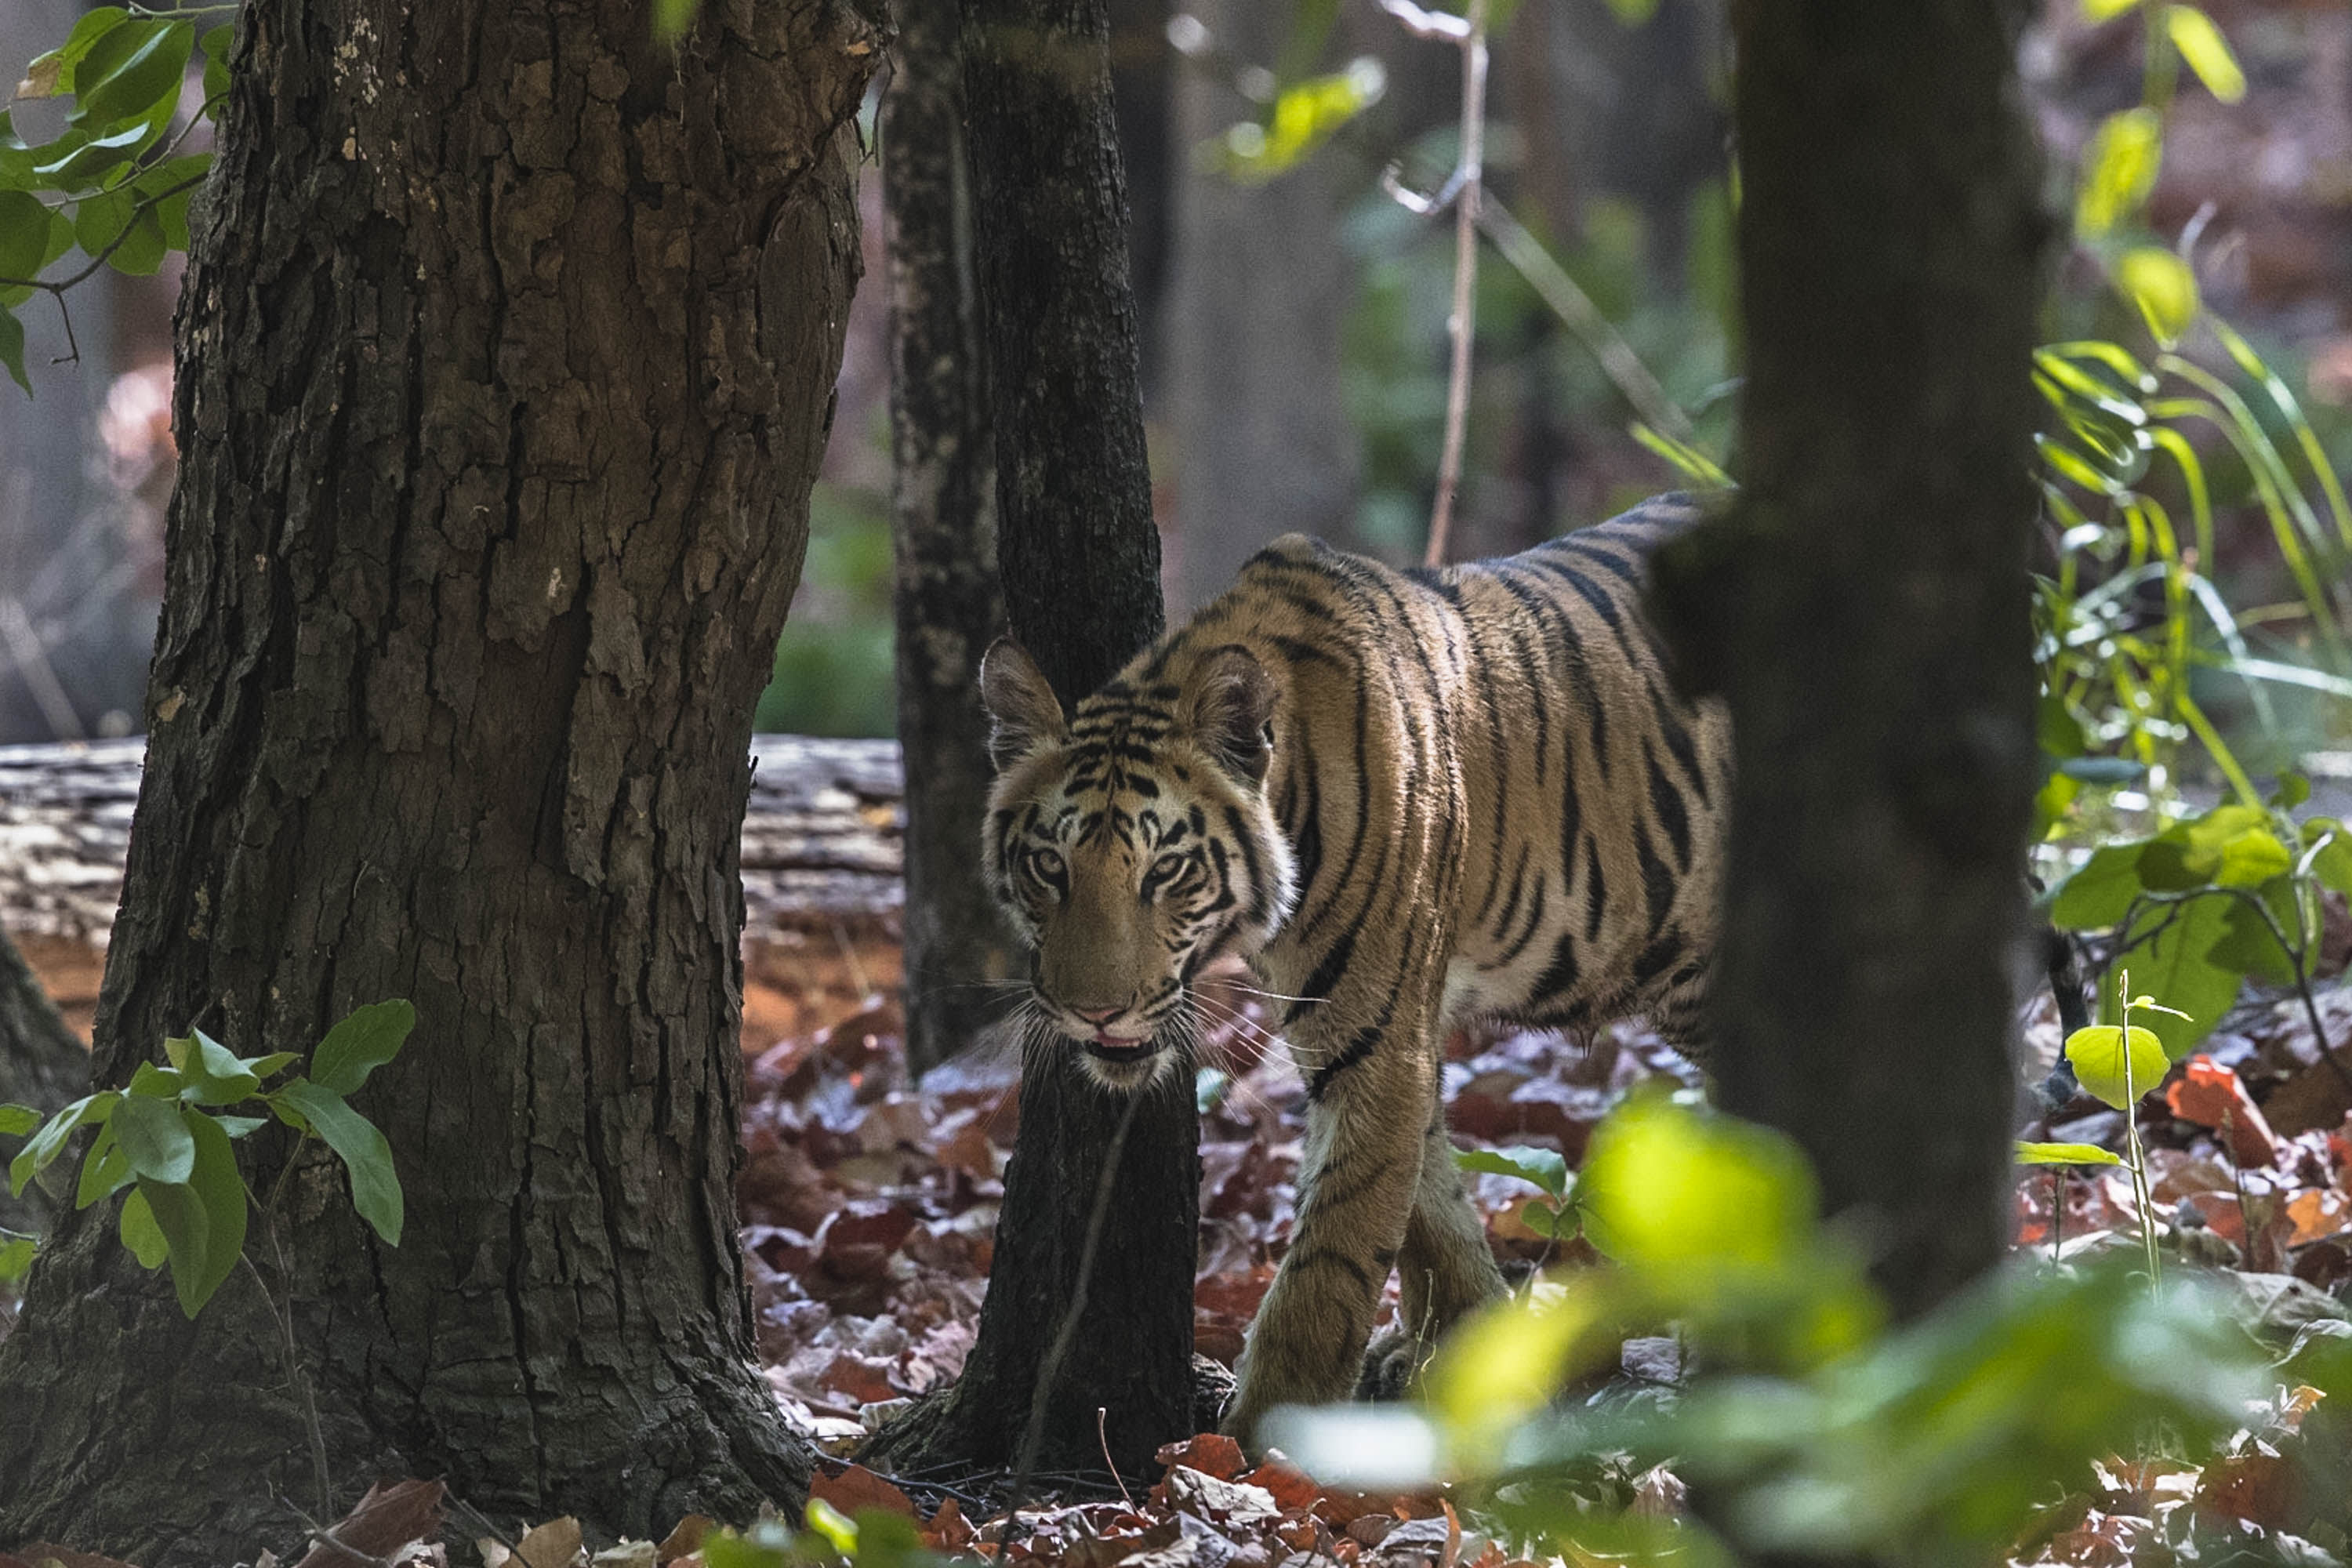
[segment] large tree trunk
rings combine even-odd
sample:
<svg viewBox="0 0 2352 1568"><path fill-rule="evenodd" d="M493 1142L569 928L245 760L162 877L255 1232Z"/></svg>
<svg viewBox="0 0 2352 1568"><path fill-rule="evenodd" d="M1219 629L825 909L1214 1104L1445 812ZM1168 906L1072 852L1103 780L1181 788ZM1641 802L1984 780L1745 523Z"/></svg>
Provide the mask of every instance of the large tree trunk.
<svg viewBox="0 0 2352 1568"><path fill-rule="evenodd" d="M1738 8L1738 117L1744 190L1739 238L1749 356L1743 410L1746 487L1730 517L1695 536L1665 595L1696 676L1726 692L1733 713L1738 770L1725 931L1712 990L1724 1107L1792 1131L1820 1172L1828 1211L1859 1219L1898 1311L1919 1312L2000 1258L2005 1241L2013 958L2023 930L2021 856L2035 773L2026 560L2032 517L2030 363L2043 237L2031 144L2012 111L2013 6L1998 0L1750 0Z"/></svg>
<svg viewBox="0 0 2352 1568"><path fill-rule="evenodd" d="M1121 179L1108 89L1105 0L965 0L963 36L980 265L997 418L999 556L1012 626L1067 703L1091 691L1162 628L1157 556L1137 382L1137 323L1126 277ZM1097 1470L1105 1453L1128 1476L1147 1470L1157 1446L1192 1431L1191 1355L1198 1189L1197 1121L1189 1093L1162 1093L1145 1104L1126 1142L1074 1347L1050 1391L1039 1462L1046 1471ZM875 1454L903 1469L949 1462L967 1468L1014 1463L1055 1331L1077 1294L1085 1230L1124 1104L1086 1082L1065 1051L1031 1057L1021 1088L1020 1124L976 1345L958 1385L877 1439Z"/></svg>
<svg viewBox="0 0 2352 1568"><path fill-rule="evenodd" d="M406 1235L387 1250L355 1218L338 1168L310 1146L236 1274L193 1325L124 1252L104 1209L68 1221L34 1271L24 1323L0 1351L0 1541L62 1537L155 1567L228 1562L298 1535L274 1490L329 1517L383 1475L445 1476L464 1500L505 1520L575 1512L594 1530L659 1533L690 1508L737 1518L802 1490L808 1468L754 1372L735 1230L740 821L751 710L797 578L856 255L848 123L883 38L847 5L714 3L676 57L653 44L641 0L412 6L392 0L253 0L242 13L232 92L181 311L177 423L184 460L171 520L166 609L149 687L150 749L97 1027L97 1077L115 1084L193 1022L242 1051L305 1048L353 1004L408 996L421 1022L406 1050L356 1102L387 1131L407 1193ZM272 1193L289 1142L267 1131L246 1145L248 1184ZM263 1288L291 1320L300 1371L282 1365ZM333 1496L318 1498L305 1454L317 1444Z"/></svg>
<svg viewBox="0 0 2352 1568"><path fill-rule="evenodd" d="M901 36L881 123L891 294L892 404L898 732L908 762L904 967L908 1063L919 1073L965 1047L1003 1002L992 983L1013 973L1012 946L982 879L979 847L989 783L988 720L979 699L978 661L1005 623L997 573L993 474L972 235L974 218L965 132L959 0L899 0Z"/></svg>

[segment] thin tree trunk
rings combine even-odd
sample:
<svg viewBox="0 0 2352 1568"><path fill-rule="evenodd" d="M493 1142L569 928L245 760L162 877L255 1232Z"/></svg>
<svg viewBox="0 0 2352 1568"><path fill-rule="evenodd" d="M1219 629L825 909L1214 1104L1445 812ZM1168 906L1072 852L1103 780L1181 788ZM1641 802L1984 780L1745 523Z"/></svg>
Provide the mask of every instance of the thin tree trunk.
<svg viewBox="0 0 2352 1568"><path fill-rule="evenodd" d="M0 1101L26 1105L47 1113L89 1091L89 1053L59 1016L36 975L5 931L0 931ZM10 1197L5 1177L0 1175L0 1226L22 1231L45 1229L53 1216L54 1205L40 1186L28 1186L22 1197Z"/></svg>
<svg viewBox="0 0 2352 1568"><path fill-rule="evenodd" d="M1743 414L1746 487L1729 518L1696 536L1664 597L1696 676L1726 692L1733 711L1738 772L1725 932L1711 994L1721 1043L1716 1070L1725 1108L1790 1131L1815 1163L1829 1211L1859 1220L1898 1312L1921 1312L2001 1256L2011 1089L2012 975L2024 926L2021 858L2035 773L2026 560L2032 517L2030 361L2044 236L2031 143L2013 113L2014 6L1999 0L1750 0L1739 8L1738 105L1744 195L1739 236L1748 349Z"/></svg>
<svg viewBox="0 0 2352 1568"><path fill-rule="evenodd" d="M965 0L963 34L982 282L995 399L1000 560L1012 626L1067 702L1091 691L1162 628L1157 556L1137 383L1137 323L1126 276L1121 179L1107 81L1105 0ZM1149 1101L1128 1135L1073 1352L1060 1369L1047 1405L1039 1465L1052 1471L1097 1469L1106 1452L1125 1475L1145 1472L1158 1446L1192 1432L1192 1292L1198 1201L1197 1120L1188 1094L1170 1093ZM1124 1103L1086 1083L1063 1052L1033 1057L1021 1086L1020 1123L977 1342L958 1385L877 1438L873 1455L906 1470L929 1464L1002 1467L1015 1463L1051 1342L1077 1291L1087 1222Z"/></svg>
<svg viewBox="0 0 2352 1568"><path fill-rule="evenodd" d="M973 212L964 125L961 16L957 0L899 0L901 37L880 123L892 307L894 498L898 733L908 760L906 803L905 1005L908 1065L919 1073L966 1047L1003 1003L991 983L1013 973L1012 945L982 880L979 847L989 784L988 721L977 691L979 658L1005 624L996 563L994 483L972 232Z"/></svg>
<svg viewBox="0 0 2352 1568"><path fill-rule="evenodd" d="M1175 258L1161 331L1167 346L1164 388L1175 482L1175 541L1184 606L1198 606L1229 587L1242 564L1279 534L1299 531L1342 542L1353 536L1360 463L1358 437L1343 403L1342 327L1355 290L1355 268L1339 238L1346 205L1366 182L1353 161L1326 151L1265 184L1242 184L1187 159L1174 173ZM1293 7L1253 0L1204 0L1190 8L1230 58L1264 68L1280 63L1294 26ZM1174 96L1178 143L1196 147L1259 112L1219 66L1191 65L1178 77Z"/></svg>
<svg viewBox="0 0 2352 1568"><path fill-rule="evenodd" d="M412 6L391 0L253 0L241 14L232 89L178 321L181 476L171 515L166 608L149 687L149 752L97 1025L96 1077L115 1085L193 1022L242 1052L306 1048L354 1004L410 997L420 1026L355 1103L386 1131L406 1192L406 1235L389 1250L358 1222L335 1163L269 1130L243 1144L248 1185L285 1199L257 1220L248 1258L193 1325L117 1241L110 1205L71 1217L34 1270L24 1322L0 1350L0 1542L58 1538L156 1567L235 1561L299 1539L285 1498L331 1520L374 1479L429 1475L499 1520L575 1513L594 1531L659 1534L690 1509L738 1519L803 1490L810 1464L754 1372L736 1234L740 892L736 860L751 710L796 581L857 254L849 121L885 38L848 5L711 5L675 57L654 44L640 0ZM298 1366L282 1354L272 1311L290 1319Z"/></svg>

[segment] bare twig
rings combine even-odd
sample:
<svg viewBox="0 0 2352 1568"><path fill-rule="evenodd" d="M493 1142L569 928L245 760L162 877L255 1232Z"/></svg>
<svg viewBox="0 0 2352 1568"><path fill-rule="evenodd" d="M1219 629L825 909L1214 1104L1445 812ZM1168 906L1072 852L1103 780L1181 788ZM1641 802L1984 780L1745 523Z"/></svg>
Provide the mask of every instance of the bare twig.
<svg viewBox="0 0 2352 1568"><path fill-rule="evenodd" d="M1468 0L1459 45L1463 53L1463 95L1460 157L1454 180L1456 235L1453 305L1448 325L1452 342L1444 430L1425 562L1430 567L1443 564L1463 468L1472 350L1475 329L1475 289L1483 176L1484 109L1488 63L1485 0ZM1393 16L1407 0L1382 0Z"/></svg>
<svg viewBox="0 0 2352 1568"><path fill-rule="evenodd" d="M241 1253L239 1258L259 1289L274 1326L280 1333L282 1361L291 1391L299 1403L308 1437L316 1495L321 1514L331 1510L332 1492L322 1429L310 1381L302 1363L293 1327L290 1302L281 1305L268 1286L249 1254ZM261 1217L283 1279L288 1267L271 1213L265 1207Z"/></svg>
<svg viewBox="0 0 2352 1568"><path fill-rule="evenodd" d="M1645 423L1686 442L1696 438L1690 419L1638 357L1625 339L1544 247L1500 202L1487 199L1482 203L1478 226L1559 319L1584 341L1611 379Z"/></svg>
<svg viewBox="0 0 2352 1568"><path fill-rule="evenodd" d="M1134 1511L1135 1506L1108 1449L1107 1433L1107 1406L1097 1406L1097 1427L1098 1444L1113 1479L1118 1484L1122 1500L1130 1511Z"/></svg>

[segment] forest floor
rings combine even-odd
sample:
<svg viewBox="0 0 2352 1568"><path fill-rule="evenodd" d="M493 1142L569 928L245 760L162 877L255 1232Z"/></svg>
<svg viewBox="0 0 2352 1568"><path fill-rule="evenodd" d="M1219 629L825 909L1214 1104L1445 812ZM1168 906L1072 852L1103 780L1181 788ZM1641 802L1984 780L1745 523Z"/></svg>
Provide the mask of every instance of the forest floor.
<svg viewBox="0 0 2352 1568"><path fill-rule="evenodd" d="M1013 1053L982 1047L912 1082L903 1063L896 947L836 931L755 945L746 956L743 1240L765 1373L784 1414L827 1456L815 1491L847 1514L873 1506L911 1515L925 1544L943 1552L1103 1568L1305 1568L1328 1563L1497 1568L1519 1559L1481 1533L1475 1510L1444 1495L1367 1496L1326 1489L1277 1462L1252 1469L1227 1440L1205 1436L1167 1454L1164 1476L1124 1478L1124 1497L1046 1479L1006 1545L1000 1475L899 1481L856 1468L847 1456L883 1418L956 1377L972 1343L1016 1111ZM2352 1079L2322 1061L2302 1006L2292 998L2248 1001L2144 1105L2157 1220L2180 1258L2229 1273L2282 1324L2352 1316ZM2117 1457L2078 1476L2050 1478L2050 1503L2010 1561L2119 1568L2126 1563L2208 1562L2251 1545L2317 1568L2348 1556L2340 1529L2294 1486L2290 1433L2307 1402L2284 1387L2278 1407L2208 1456ZM1303 1087L1281 1052L1266 1047L1254 998L1231 987L1218 997L1238 1017L1205 1041L1195 1348L1229 1365L1286 1244L1302 1133ZM1696 1086L1698 1074L1654 1037L1623 1025L1585 1041L1531 1032L1457 1036L1444 1074L1458 1144L1558 1148L1574 1166L1598 1121L1635 1084L1661 1077ZM567 1521L500 1543L443 1523L437 1483L376 1493L341 1530L375 1560L551 1567L590 1559ZM2074 1258L2137 1237L2129 1178L2113 1168L2021 1172L2014 1198L2019 1248ZM1507 1175L1467 1177L1498 1256L1531 1266L1591 1258L1584 1242L1555 1243L1525 1218L1535 1189ZM2118 1145L2121 1114L2085 1098L2052 1108L2021 1137ZM1669 1341L1628 1342L1620 1378L1670 1398L1678 1372ZM1625 1480L1635 1509L1669 1515L1681 1508L1682 1484L1664 1468ZM594 1561L701 1568L691 1521L672 1541ZM2046 996L2026 1025L2028 1081L2042 1077L2061 1044ZM2330 1037L2352 1039L2352 986L2319 998ZM102 1568L103 1560L67 1555L65 1568Z"/></svg>

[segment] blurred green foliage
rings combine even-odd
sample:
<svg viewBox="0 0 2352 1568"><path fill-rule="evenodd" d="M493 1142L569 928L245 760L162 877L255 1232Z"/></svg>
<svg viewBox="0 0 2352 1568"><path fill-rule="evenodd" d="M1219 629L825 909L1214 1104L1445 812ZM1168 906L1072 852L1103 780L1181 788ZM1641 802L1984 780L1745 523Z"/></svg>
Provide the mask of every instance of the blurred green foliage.
<svg viewBox="0 0 2352 1568"><path fill-rule="evenodd" d="M755 731L830 736L887 736L895 733L894 645L892 543L887 499L865 490L820 479L812 495L810 540L800 587L775 650L772 679L758 702Z"/></svg>
<svg viewBox="0 0 2352 1568"><path fill-rule="evenodd" d="M1606 1264L1558 1272L1489 1309L1452 1335L1426 1374L1422 1409L1445 1476L1465 1486L1481 1520L1498 1520L1537 1555L1713 1564L1769 1553L1934 1563L2000 1561L2044 1506L2089 1483L2091 1464L2116 1455L2176 1454L2200 1464L2270 1392L2290 1379L2340 1390L2339 1363L2306 1356L2284 1376L2214 1288L2193 1277L2158 1291L2143 1274L2013 1263L1924 1320L1893 1330L1849 1238L1817 1219L1817 1195L1803 1160L1781 1135L1657 1095L1631 1099L1597 1131L1573 1199ZM1672 1330L1710 1373L1678 1394L1587 1396L1628 1336ZM1670 1461L1698 1503L1691 1518L1666 1521L1635 1510L1620 1479ZM1317 1450L1312 1415L1296 1422L1294 1457Z"/></svg>

